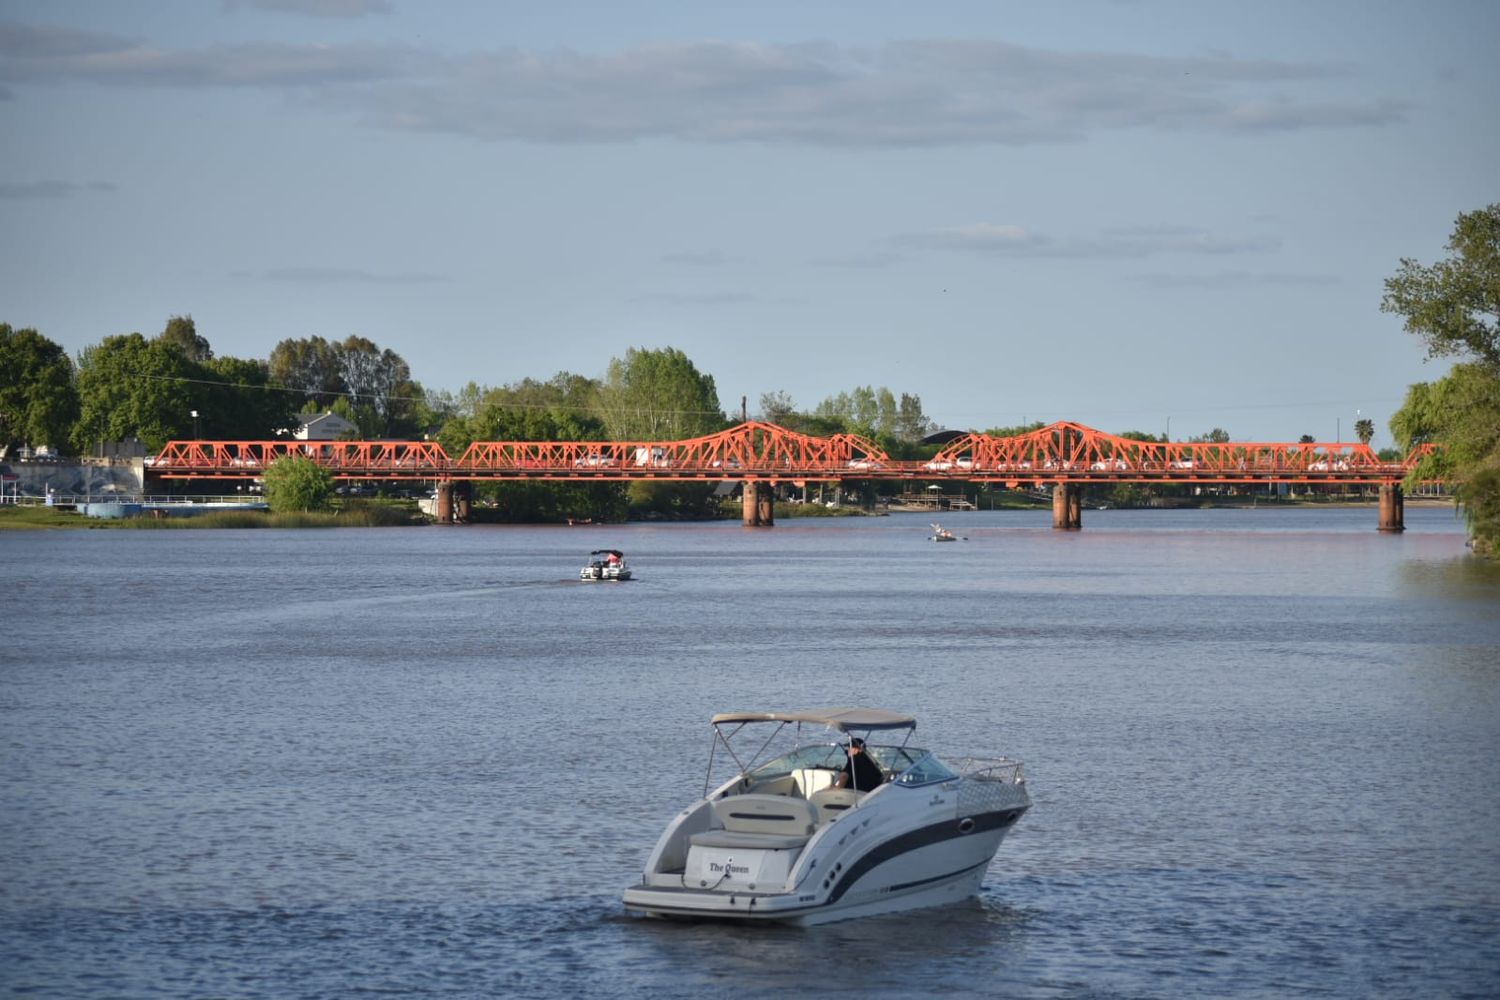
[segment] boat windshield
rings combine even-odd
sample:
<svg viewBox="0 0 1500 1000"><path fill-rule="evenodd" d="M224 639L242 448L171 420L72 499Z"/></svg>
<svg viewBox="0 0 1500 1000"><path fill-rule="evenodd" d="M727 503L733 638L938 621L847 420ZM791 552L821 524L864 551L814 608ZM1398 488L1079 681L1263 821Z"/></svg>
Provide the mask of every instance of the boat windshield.
<svg viewBox="0 0 1500 1000"><path fill-rule="evenodd" d="M845 762L845 754L841 746L834 744L818 744L799 747L792 752L773 759L749 772L748 775L754 782L781 777L803 768L821 768L842 769Z"/></svg>
<svg viewBox="0 0 1500 1000"><path fill-rule="evenodd" d="M958 775L926 750L915 747L867 744L865 749L891 781L909 785L919 785L951 779ZM785 776L803 768L819 768L843 770L847 756L841 744L807 744L754 768L747 775L753 783Z"/></svg>
<svg viewBox="0 0 1500 1000"><path fill-rule="evenodd" d="M954 770L936 756L921 750L909 750L913 754L920 756L891 780L897 783L909 786L918 786L951 780L960 776Z"/></svg>

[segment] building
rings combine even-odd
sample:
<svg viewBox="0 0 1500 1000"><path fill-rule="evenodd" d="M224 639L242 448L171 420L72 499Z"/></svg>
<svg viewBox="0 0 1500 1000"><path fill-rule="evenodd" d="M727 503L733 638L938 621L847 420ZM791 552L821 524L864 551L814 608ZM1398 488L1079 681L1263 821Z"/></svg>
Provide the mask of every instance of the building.
<svg viewBox="0 0 1500 1000"><path fill-rule="evenodd" d="M293 437L298 440L331 441L345 439L358 431L356 425L336 414L329 411L316 415L303 414L304 422L293 433Z"/></svg>

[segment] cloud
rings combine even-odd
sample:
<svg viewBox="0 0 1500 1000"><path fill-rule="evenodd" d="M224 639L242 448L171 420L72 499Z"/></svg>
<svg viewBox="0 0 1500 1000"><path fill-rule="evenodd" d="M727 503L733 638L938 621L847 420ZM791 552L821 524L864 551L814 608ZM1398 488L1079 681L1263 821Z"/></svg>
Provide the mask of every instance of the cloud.
<svg viewBox="0 0 1500 1000"><path fill-rule="evenodd" d="M44 180L31 182L0 182L0 198L25 199L59 199L90 191L108 193L116 191L118 187L112 183L103 181L94 181L82 184L68 181L54 180Z"/></svg>
<svg viewBox="0 0 1500 1000"><path fill-rule="evenodd" d="M230 11L244 6L275 12L327 18L355 18L374 13L390 13L393 9L388 0L225 0L224 7Z"/></svg>
<svg viewBox="0 0 1500 1000"><path fill-rule="evenodd" d="M304 88L357 86L417 78L441 65L436 58L409 48L386 46L317 46L262 43L170 50L151 47L137 40L68 28L0 23L0 82L16 85L79 82L116 86L151 86L188 89L208 87Z"/></svg>
<svg viewBox="0 0 1500 1000"><path fill-rule="evenodd" d="M407 46L305 46L268 43L168 49L100 32L0 23L0 86L66 82L173 87L258 87L295 94L312 105L387 129L463 135L481 139L561 143L627 142L658 138L711 143L754 142L852 148L1077 142L1106 131L1136 130L1232 133L1384 126L1401 120L1405 110L1397 100L1374 98L1333 99L1328 93L1348 75L1341 67L1221 56L1186 58L1038 49L995 40L914 40L869 47L717 41L655 43L603 53L509 48L451 55ZM340 5L284 2L304 10Z"/></svg>
<svg viewBox="0 0 1500 1000"><path fill-rule="evenodd" d="M316 284L339 285L358 284L381 285L404 285L438 283L447 279L439 275L419 273L396 274L382 274L356 269L325 267L285 267L266 270L261 276L267 280Z"/></svg>
<svg viewBox="0 0 1500 1000"><path fill-rule="evenodd" d="M1022 226L977 223L898 235L892 239L896 245L911 248L1019 258L1094 258L1117 259L1142 258L1165 254L1216 255L1274 251L1281 245L1277 240L1258 237L1225 237L1195 229L1171 227L1121 228L1106 230L1093 237L1055 237L1030 231Z"/></svg>

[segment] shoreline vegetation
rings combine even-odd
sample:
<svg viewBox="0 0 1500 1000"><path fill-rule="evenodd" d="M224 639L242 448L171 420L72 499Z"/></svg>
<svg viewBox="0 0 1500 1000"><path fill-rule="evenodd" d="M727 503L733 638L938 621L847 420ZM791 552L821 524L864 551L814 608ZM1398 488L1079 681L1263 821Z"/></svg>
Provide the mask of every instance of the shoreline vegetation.
<svg viewBox="0 0 1500 1000"><path fill-rule="evenodd" d="M437 522L419 511L414 503L358 502L326 511L273 513L265 510L224 511L185 516L117 518L92 518L68 508L29 504L0 505L0 530L128 530L370 528L432 525ZM1376 498L1322 497L1286 499L1206 497L1202 498L1174 498L1170 503L1134 506L1106 505L1112 510L1184 509L1377 507ZM975 511L940 509L918 505L883 504L873 508L853 506L827 507L819 503L776 503L775 519L788 520L811 517L884 516L895 513L921 513L957 519ZM1051 502L1025 498L996 496L994 506L986 505L983 510L1049 510ZM567 524L559 521L502 521L491 508L475 507L470 524ZM742 516L739 503L725 503L716 517L697 518L693 520L737 520ZM1455 506L1451 498L1406 498L1408 506ZM645 516L617 523L647 523L664 518ZM582 523L613 523L595 520Z"/></svg>

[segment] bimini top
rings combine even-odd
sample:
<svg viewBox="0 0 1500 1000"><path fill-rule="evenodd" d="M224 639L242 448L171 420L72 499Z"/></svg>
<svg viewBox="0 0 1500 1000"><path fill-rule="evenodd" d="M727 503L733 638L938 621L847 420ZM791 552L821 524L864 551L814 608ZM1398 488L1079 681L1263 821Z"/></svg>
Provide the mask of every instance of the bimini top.
<svg viewBox="0 0 1500 1000"><path fill-rule="evenodd" d="M780 712L729 712L715 715L711 721L714 726L727 723L770 722L792 722L824 725L842 732L853 730L914 729L917 723L913 717L879 709L852 707L833 707L802 711Z"/></svg>
<svg viewBox="0 0 1500 1000"><path fill-rule="evenodd" d="M624 555L622 551L611 549L594 550L589 554L592 556L607 556L612 555L618 558L623 558Z"/></svg>

